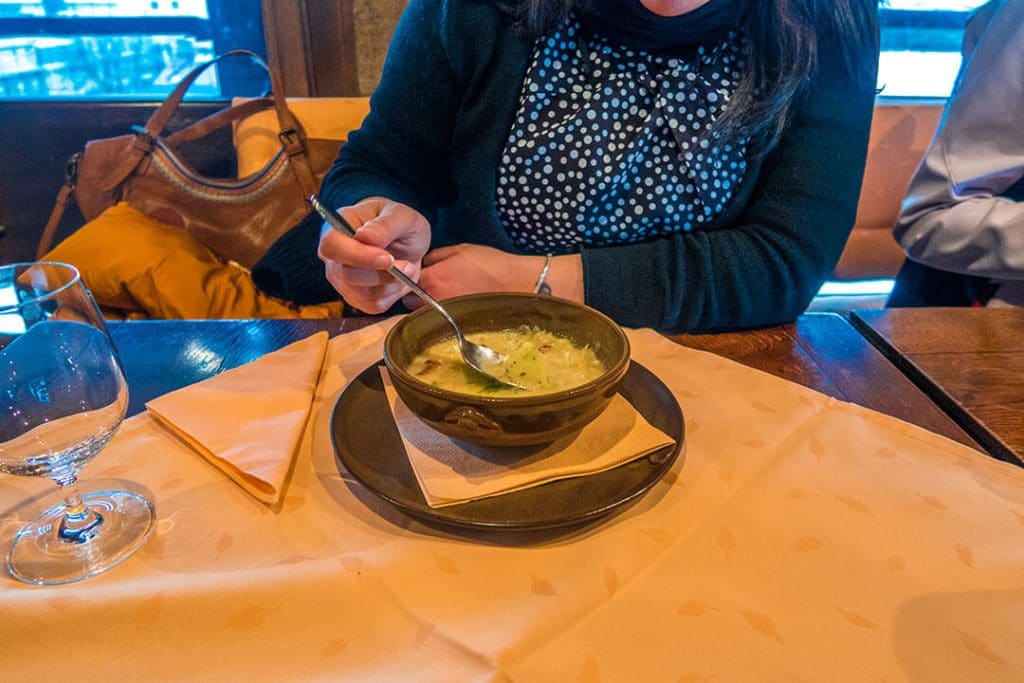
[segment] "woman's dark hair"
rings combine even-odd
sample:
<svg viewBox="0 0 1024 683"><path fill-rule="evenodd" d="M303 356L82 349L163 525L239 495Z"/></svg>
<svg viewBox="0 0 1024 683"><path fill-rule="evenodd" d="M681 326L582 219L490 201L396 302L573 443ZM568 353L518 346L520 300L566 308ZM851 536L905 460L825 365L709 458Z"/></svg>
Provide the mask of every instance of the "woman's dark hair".
<svg viewBox="0 0 1024 683"><path fill-rule="evenodd" d="M743 29L747 38L746 71L715 126L716 137L749 136L758 148L764 150L772 146L784 128L793 98L806 82L824 50L841 49L847 69L863 88L874 89L874 62L865 63L865 56L877 54L879 44L876 7L879 0L730 0L742 3ZM561 25L575 8L585 8L588 0L500 0L500 5L513 16L518 27L529 35L540 35Z"/></svg>

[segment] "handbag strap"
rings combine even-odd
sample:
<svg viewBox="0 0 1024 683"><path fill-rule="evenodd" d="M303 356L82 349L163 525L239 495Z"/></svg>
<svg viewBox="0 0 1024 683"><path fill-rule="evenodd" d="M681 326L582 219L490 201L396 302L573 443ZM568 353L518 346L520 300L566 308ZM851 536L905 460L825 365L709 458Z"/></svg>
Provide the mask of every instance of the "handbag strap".
<svg viewBox="0 0 1024 683"><path fill-rule="evenodd" d="M312 169L306 157L305 133L298 120L288 108L278 76L259 55L247 50L232 50L219 56L190 72L152 117L146 127L147 133L154 138L160 134L180 104L188 87L205 69L225 58L235 56L245 56L252 60L266 72L271 84L271 94L279 125L279 138L290 162L289 166L304 195L308 196L316 192L318 188Z"/></svg>
<svg viewBox="0 0 1024 683"><path fill-rule="evenodd" d="M41 260L44 255L48 253L53 243L56 232L74 188L73 184L66 182L61 186L54 207L43 229L37 249L36 256L36 260Z"/></svg>
<svg viewBox="0 0 1024 683"><path fill-rule="evenodd" d="M271 93L281 130L299 129L298 121L288 108L277 76L260 56L248 50L231 50L193 68L181 81L150 118L145 126L145 133L154 139L162 135L166 127L178 109L188 89L203 72L221 61L230 57L244 56L249 58L267 74L271 84Z"/></svg>
<svg viewBox="0 0 1024 683"><path fill-rule="evenodd" d="M275 106L272 98L257 98L242 102L237 105L219 111L167 137L166 141L173 146L197 140L222 127Z"/></svg>
<svg viewBox="0 0 1024 683"><path fill-rule="evenodd" d="M310 165L306 156L305 137L301 130L297 129L279 131L279 138L285 151L291 162L289 166L302 192L304 198L314 195L319 189Z"/></svg>
<svg viewBox="0 0 1024 683"><path fill-rule="evenodd" d="M275 106L274 98L263 97L246 101L215 113L167 137L166 142L174 147L185 142L195 141L224 126ZM294 129L287 129L279 132L279 137L291 162L290 167L303 192L303 196L308 196L317 191L317 184L305 154L306 149L304 132Z"/></svg>
<svg viewBox="0 0 1024 683"><path fill-rule="evenodd" d="M259 55L249 50L231 50L219 55L188 73L145 125L145 134L152 139L159 138L177 110L188 88L205 71L222 59L235 56L249 57L265 72L270 81L270 95L273 100L273 109L278 114L279 136L291 163L290 166L304 197L315 193L317 187L306 154L305 134L299 121L288 107L280 79Z"/></svg>
<svg viewBox="0 0 1024 683"><path fill-rule="evenodd" d="M248 57L266 72L271 82L271 97L249 101L260 104L244 103L215 114L167 138L168 141L182 142L199 138L220 126L269 107L264 103L271 102L276 112L279 126L279 137L289 158L292 171L305 196L315 192L317 187L312 170L305 156L305 134L297 119L287 106L278 78L259 55L247 50L232 50L194 68L187 74L152 115L144 127L134 127L136 135L125 151L120 164L101 185L104 191L112 191L125 181L152 150L156 139L160 137L179 107L187 90L205 70L226 58L241 56Z"/></svg>

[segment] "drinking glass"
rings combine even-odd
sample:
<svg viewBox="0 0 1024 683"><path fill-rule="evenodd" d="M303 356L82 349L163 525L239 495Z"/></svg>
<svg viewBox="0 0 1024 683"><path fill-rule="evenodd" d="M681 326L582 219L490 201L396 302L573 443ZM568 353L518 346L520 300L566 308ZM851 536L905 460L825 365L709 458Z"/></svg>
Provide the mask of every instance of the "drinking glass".
<svg viewBox="0 0 1024 683"><path fill-rule="evenodd" d="M145 543L153 529L154 511L150 502L134 492L115 490L79 493L74 485L80 469L108 443L123 420L128 404L128 390L119 358L100 311L72 265L36 262L0 266L0 472L16 475L51 477L62 489L64 500L50 507L17 533L7 556L7 569L12 576L28 583L47 585L73 582L98 574L126 559Z"/></svg>

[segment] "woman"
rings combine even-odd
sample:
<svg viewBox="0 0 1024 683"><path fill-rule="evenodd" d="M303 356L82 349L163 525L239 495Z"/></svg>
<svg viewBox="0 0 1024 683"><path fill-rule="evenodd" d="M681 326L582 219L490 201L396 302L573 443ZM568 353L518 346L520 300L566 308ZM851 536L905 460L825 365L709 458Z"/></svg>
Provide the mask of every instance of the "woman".
<svg viewBox="0 0 1024 683"><path fill-rule="evenodd" d="M394 262L438 298L481 291L533 289L543 269L553 295L586 302L626 325L675 330L748 327L791 320L803 311L837 261L854 219L873 107L877 54L877 10L872 0L525 0L500 3L486 0L412 0L398 25L368 119L350 138L323 183L321 199L332 205L359 231L356 240L325 230L318 246L329 281L353 307L373 314L386 311L408 292L382 270Z"/></svg>

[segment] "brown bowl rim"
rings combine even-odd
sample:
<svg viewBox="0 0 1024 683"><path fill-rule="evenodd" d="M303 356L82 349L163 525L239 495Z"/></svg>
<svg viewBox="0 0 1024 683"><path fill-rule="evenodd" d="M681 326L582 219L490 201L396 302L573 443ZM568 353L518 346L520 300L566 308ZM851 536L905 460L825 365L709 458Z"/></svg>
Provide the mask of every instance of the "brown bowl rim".
<svg viewBox="0 0 1024 683"><path fill-rule="evenodd" d="M605 383L613 383L623 376L630 363L631 349L628 337L622 327L607 315L585 304L558 297L520 292L489 292L456 296L443 300L443 304L456 303L462 300L490 297L533 299L543 299L571 306L601 319L613 329L622 340L625 352L619 362L595 379L572 388L546 394L515 396L489 396L459 392L440 388L424 383L394 364L388 354L389 343L400 327L416 316L427 315L436 310L426 306L405 316L390 328L383 343L383 359L389 372L398 374L403 381L432 396L443 399L471 399L485 405L519 405L554 402L573 398Z"/></svg>

